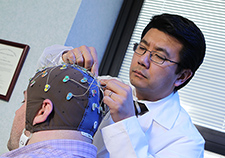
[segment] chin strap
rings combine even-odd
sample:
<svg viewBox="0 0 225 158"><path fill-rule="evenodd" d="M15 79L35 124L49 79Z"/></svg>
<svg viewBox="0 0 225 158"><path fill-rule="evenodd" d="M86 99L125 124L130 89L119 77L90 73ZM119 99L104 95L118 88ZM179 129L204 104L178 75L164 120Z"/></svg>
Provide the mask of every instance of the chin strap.
<svg viewBox="0 0 225 158"><path fill-rule="evenodd" d="M24 129L20 138L19 145L19 147L21 147L25 146L32 136L32 132L28 138L25 134L25 130L27 129Z"/></svg>
<svg viewBox="0 0 225 158"><path fill-rule="evenodd" d="M92 140L93 140L93 139L92 135L89 134L85 132L81 131L81 135L83 135L83 136L88 138Z"/></svg>

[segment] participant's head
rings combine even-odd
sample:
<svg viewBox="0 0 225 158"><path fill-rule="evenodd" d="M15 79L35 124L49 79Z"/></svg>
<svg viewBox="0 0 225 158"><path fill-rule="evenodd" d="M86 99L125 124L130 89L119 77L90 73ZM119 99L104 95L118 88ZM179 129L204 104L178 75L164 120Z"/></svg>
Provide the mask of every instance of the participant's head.
<svg viewBox="0 0 225 158"><path fill-rule="evenodd" d="M90 138L94 135L101 121L102 117L102 108L100 104L101 100L101 93L99 89L99 85L95 78L85 69L82 68L75 65L62 65L58 66L44 69L45 70L38 71L35 75L30 81L25 94L26 112L26 121L25 126L27 131L34 133L39 131L52 130L72 130L81 131L81 134Z"/></svg>
<svg viewBox="0 0 225 158"><path fill-rule="evenodd" d="M145 94L149 93L158 95L153 98L156 100L162 98L179 89L186 85L191 79L203 61L205 54L205 49L206 49L204 36L198 27L191 21L183 17L178 15L166 14L159 15L153 16L150 22L145 28L142 33L140 44L135 44L134 49L135 53L134 53L130 69L130 81L136 88L140 92L146 92ZM147 99L144 96L143 99Z"/></svg>

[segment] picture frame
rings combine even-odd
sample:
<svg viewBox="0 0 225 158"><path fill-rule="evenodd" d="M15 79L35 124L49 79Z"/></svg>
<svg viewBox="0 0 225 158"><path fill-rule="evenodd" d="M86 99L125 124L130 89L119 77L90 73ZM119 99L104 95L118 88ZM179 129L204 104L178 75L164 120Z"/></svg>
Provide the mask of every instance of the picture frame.
<svg viewBox="0 0 225 158"><path fill-rule="evenodd" d="M12 93L17 80L27 55L30 48L28 45L10 41L0 39L0 99L7 101L9 101L10 97Z"/></svg>

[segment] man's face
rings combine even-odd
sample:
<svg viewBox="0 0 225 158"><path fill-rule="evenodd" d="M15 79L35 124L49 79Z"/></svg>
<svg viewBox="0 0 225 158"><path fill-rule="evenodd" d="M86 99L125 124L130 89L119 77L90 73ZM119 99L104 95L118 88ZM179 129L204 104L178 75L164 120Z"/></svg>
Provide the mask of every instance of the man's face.
<svg viewBox="0 0 225 158"><path fill-rule="evenodd" d="M161 99L167 96L172 93L175 87L175 83L180 74L175 74L176 69L178 64L171 63L166 61L161 65L155 63L150 60L150 53L146 52L145 54L141 55L134 53L131 64L130 69L130 82L135 86L137 94L138 99L154 101ZM173 37L168 35L163 32L158 30L159 29L151 28L146 34L143 38L140 43L148 50L153 51L159 51L164 54L166 58L179 63L179 53L182 48L182 44L177 40Z"/></svg>
<svg viewBox="0 0 225 158"><path fill-rule="evenodd" d="M24 91L24 101L22 102L23 104L15 113L15 115L11 131L9 140L7 146L9 150L13 150L19 147L19 140L23 130L25 127L26 108L26 103L27 105L26 101L27 101L26 97L27 97L26 91Z"/></svg>

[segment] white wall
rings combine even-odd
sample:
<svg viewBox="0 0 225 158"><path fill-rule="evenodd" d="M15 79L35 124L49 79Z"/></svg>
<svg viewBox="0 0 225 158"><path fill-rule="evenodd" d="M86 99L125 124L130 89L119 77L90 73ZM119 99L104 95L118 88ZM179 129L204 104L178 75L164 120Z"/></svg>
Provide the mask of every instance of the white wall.
<svg viewBox="0 0 225 158"><path fill-rule="evenodd" d="M78 47L85 44L85 45L95 47L97 52L99 62L101 62L103 56L107 45L110 38L111 34L112 31L121 7L124 0L83 0L81 4L78 12L79 16L77 16L71 28L70 32L66 41L65 45L76 47Z"/></svg>

